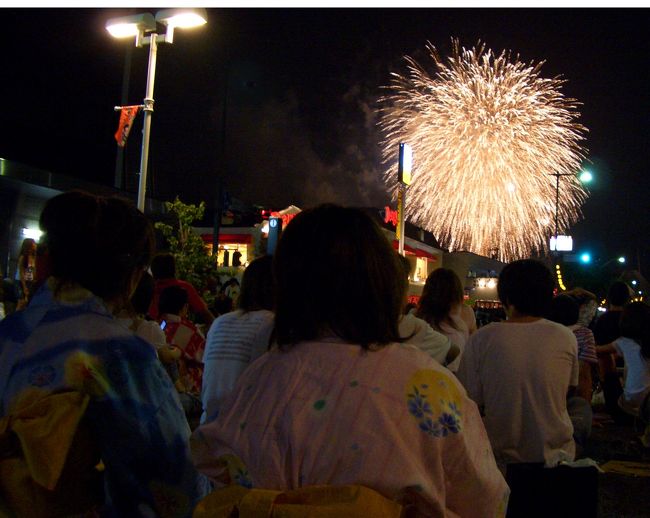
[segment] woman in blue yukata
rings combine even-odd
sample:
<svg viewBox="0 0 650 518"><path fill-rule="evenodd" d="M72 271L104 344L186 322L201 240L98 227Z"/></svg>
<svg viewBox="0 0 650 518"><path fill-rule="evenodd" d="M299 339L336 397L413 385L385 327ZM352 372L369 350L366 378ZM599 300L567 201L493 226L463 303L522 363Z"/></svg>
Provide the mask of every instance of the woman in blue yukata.
<svg viewBox="0 0 650 518"><path fill-rule="evenodd" d="M51 276L35 294L28 307L0 322L0 477L0 503L20 516L47 516L92 513L107 516L190 516L197 501L208 492L208 483L191 465L188 446L189 428L173 386L151 346L112 317L129 298L152 257L154 238L151 224L144 215L126 201L74 191L50 198L39 219L48 246Z"/></svg>

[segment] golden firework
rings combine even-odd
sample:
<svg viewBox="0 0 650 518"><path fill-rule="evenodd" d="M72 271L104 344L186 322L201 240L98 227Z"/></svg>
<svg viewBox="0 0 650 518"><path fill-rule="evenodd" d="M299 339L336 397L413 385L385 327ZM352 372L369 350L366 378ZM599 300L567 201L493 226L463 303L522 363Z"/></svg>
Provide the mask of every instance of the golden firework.
<svg viewBox="0 0 650 518"><path fill-rule="evenodd" d="M408 191L405 214L408 220L432 232L443 246L451 250L465 250L484 255L497 255L500 260L508 261L546 250L548 238L554 233L556 202L556 174L560 175L560 194L557 206L559 232L563 232L581 216L580 208L588 196L576 176L586 152L581 144L588 129L576 122L579 116L577 100L564 97L560 90L564 80L557 78L547 79L540 76L541 63L523 64L505 51L498 55L481 44L470 49L460 48L458 41L453 39L453 54L444 62L430 43L426 45L435 70L431 73L407 56L408 71L407 75L393 74L388 94L381 98L380 125L385 137L382 143L384 161L388 165L384 179L395 198L397 189L397 167L395 160L399 142L408 142L413 148L413 176Z"/></svg>

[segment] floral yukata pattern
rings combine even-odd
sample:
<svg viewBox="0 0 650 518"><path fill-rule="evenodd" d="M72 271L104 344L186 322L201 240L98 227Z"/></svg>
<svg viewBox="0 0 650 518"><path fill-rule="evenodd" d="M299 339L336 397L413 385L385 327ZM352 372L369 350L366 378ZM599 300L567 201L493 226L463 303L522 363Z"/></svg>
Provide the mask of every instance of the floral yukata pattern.
<svg viewBox="0 0 650 518"><path fill-rule="evenodd" d="M433 507L435 516L470 516L477 518L501 516L508 498L508 488L496 465L478 409L451 372L414 346L395 344L371 350L332 339L328 341L304 342L287 351L273 350L258 358L240 377L233 393L226 399L216 420L199 427L192 437L192 450L197 468L218 483L223 482L261 489L283 490L315 485L335 485L358 484L374 489L390 499L397 497L405 487L415 487Z"/></svg>
<svg viewBox="0 0 650 518"><path fill-rule="evenodd" d="M460 393L455 385L451 384L447 376L432 370L419 370L411 377L407 385L407 404L409 413L417 420L418 426L421 431L433 437L446 437L450 434L459 434L462 429L461 419L462 413L460 409Z"/></svg>

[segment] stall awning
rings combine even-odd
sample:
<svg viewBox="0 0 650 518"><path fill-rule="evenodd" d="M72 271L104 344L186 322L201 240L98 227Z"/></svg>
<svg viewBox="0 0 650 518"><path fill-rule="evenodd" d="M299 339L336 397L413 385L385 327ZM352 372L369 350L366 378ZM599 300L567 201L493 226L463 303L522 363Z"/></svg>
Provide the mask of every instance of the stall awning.
<svg viewBox="0 0 650 518"><path fill-rule="evenodd" d="M419 248L417 248L404 244L404 250L418 257L423 257L433 261L439 261L437 256ZM392 243L394 249L399 250L399 241L394 239Z"/></svg>
<svg viewBox="0 0 650 518"><path fill-rule="evenodd" d="M252 244L252 235L248 234L227 234L219 233L219 243L228 244ZM212 243L213 234L202 234L201 236L204 242L208 243Z"/></svg>

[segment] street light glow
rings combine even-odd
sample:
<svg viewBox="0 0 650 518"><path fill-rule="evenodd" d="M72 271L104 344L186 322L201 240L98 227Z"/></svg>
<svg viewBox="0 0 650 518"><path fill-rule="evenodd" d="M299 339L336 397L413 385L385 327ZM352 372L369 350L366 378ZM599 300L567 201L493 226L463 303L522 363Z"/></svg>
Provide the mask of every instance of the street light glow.
<svg viewBox="0 0 650 518"><path fill-rule="evenodd" d="M156 27L156 23L152 14L148 13L143 13L134 15L110 19L106 23L105 27L110 34L116 38L121 38L134 37L143 32L155 31Z"/></svg>
<svg viewBox="0 0 650 518"><path fill-rule="evenodd" d="M583 171L579 176L579 180L583 183L588 183L592 181L593 180L593 176L591 172L587 171Z"/></svg>
<svg viewBox="0 0 650 518"><path fill-rule="evenodd" d="M624 264L626 262L626 258L623 256L619 256L621 257L617 257L619 258L617 259L619 263Z"/></svg>
<svg viewBox="0 0 650 518"><path fill-rule="evenodd" d="M156 21L166 25L181 28L189 28L201 26L207 23L207 17L205 13L205 9L166 9L156 13Z"/></svg>

